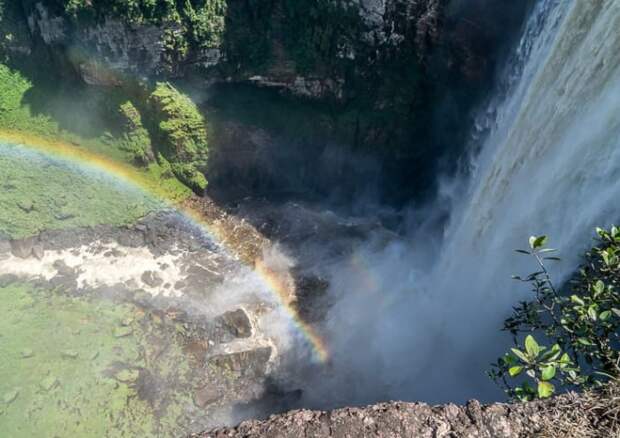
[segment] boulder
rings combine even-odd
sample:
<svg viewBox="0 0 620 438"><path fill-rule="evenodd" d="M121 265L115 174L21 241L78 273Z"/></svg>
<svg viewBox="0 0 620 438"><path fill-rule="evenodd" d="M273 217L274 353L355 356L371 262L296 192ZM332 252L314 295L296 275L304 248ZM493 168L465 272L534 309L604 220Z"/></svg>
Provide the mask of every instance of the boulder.
<svg viewBox="0 0 620 438"><path fill-rule="evenodd" d="M238 309L234 311L227 312L220 316L220 321L225 329L235 337L240 338L249 338L252 334L252 324L246 312L242 309Z"/></svg>
<svg viewBox="0 0 620 438"><path fill-rule="evenodd" d="M35 237L28 237L30 238L19 239L11 241L11 250L12 254L16 257L25 259L30 257L32 255L33 247L35 243Z"/></svg>
<svg viewBox="0 0 620 438"><path fill-rule="evenodd" d="M159 274L153 271L146 271L142 274L141 279L146 285L154 288L162 285L163 281L159 275Z"/></svg>

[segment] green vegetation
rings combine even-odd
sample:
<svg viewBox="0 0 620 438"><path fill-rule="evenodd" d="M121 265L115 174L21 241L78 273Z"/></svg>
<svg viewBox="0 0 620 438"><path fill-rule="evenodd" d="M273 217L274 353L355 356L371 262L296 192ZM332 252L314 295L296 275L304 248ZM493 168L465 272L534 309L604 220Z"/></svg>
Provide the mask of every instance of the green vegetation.
<svg viewBox="0 0 620 438"><path fill-rule="evenodd" d="M63 229L104 224L120 225L131 223L155 209L160 208L160 203L140 190L95 169L74 165L67 161L50 158L46 155L13 145L3 144L0 151L0 232L12 238L26 237L47 229Z"/></svg>
<svg viewBox="0 0 620 438"><path fill-rule="evenodd" d="M10 69L4 65L0 64L0 126L14 130L25 131L44 136L56 136L59 130L58 124L45 115L34 114L29 105L23 105L24 95L32 88L32 84L19 73Z"/></svg>
<svg viewBox="0 0 620 438"><path fill-rule="evenodd" d="M122 136L121 147L129 152L133 155L136 162L145 165L154 160L151 144L151 140L148 132L144 127L140 113L130 100L120 105L119 111L122 121Z"/></svg>
<svg viewBox="0 0 620 438"><path fill-rule="evenodd" d="M534 258L539 266L538 271L524 278L516 276L516 280L531 284L535 300L522 302L514 310L513 316L505 321L504 328L513 335L515 344L510 353L499 359L490 373L491 377L506 390L510 397L521 400L550 397L555 392L557 386L574 386L582 388L602 385L605 381L620 379L620 278L620 231L616 226L609 230L597 229L598 238L597 245L585 254L585 262L566 290L559 289L552 283L545 262L560 260L550 254L556 250L546 248L547 236L530 237L530 249L517 251ZM534 334L547 340L551 346L544 346L535 339ZM522 344L519 339L523 334L527 334Z"/></svg>
<svg viewBox="0 0 620 438"><path fill-rule="evenodd" d="M294 70L280 73L336 73L343 74L346 67L355 64L346 54L363 43L364 26L359 13L359 8L355 3L338 0L282 0L268 4L256 1L242 2L229 2L226 22L224 48L231 68L243 71L248 70L255 71L265 67L274 70L290 69ZM287 66L290 61L293 65Z"/></svg>
<svg viewBox="0 0 620 438"><path fill-rule="evenodd" d="M134 24L145 24L160 25L173 24L178 29L176 43L183 47L197 49L215 48L220 46L224 28L224 21L227 8L227 0L190 0L184 1L164 0L49 0L47 1L68 16L76 20L98 20L104 17L113 17Z"/></svg>
<svg viewBox="0 0 620 438"><path fill-rule="evenodd" d="M205 121L193 101L179 91L169 83L158 83L149 98L149 107L153 113L154 119L158 121L158 151L170 165L173 173L183 182L197 192L203 192L207 186L207 182L203 172L206 170L208 149Z"/></svg>
<svg viewBox="0 0 620 438"><path fill-rule="evenodd" d="M91 437L150 436L172 436L181 434L187 426L185 415L192 406L191 393L178 389L190 384L190 364L183 350L182 337L154 312L135 305L92 297L69 297L58 291L38 289L26 284L0 285L0 358L0 435L8 437L59 436Z"/></svg>
<svg viewBox="0 0 620 438"><path fill-rule="evenodd" d="M92 152L109 158L120 163L132 164L136 162L149 165L137 172L149 190L168 200L179 201L189 196L191 192L169 172L151 158L150 136L144 125L146 122L132 102L128 102L122 90L84 89L77 87L71 93L52 85L40 84L36 86L20 73L0 64L0 131L23 133L28 136L30 142L37 142L37 136L46 141L67 143L79 151ZM115 136L110 130L118 132Z"/></svg>

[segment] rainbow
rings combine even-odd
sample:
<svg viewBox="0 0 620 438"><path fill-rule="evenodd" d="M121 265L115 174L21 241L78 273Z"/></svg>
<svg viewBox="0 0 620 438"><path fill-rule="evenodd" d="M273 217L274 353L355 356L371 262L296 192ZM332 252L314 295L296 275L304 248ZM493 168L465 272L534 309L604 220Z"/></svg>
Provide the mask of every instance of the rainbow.
<svg viewBox="0 0 620 438"><path fill-rule="evenodd" d="M6 143L17 145L74 163L101 171L122 181L154 197L178 212L212 238L227 251L235 256L252 270L276 299L279 305L285 312L296 332L300 334L311 348L312 359L319 363L326 363L329 357L329 351L323 339L316 333L315 329L303 320L294 307L295 286L289 273L276 272L264 263L261 257L250 260L229 242L226 228L216 222L208 221L198 209L185 202L190 196L190 190L176 198L171 198L169 193L139 169L127 163L116 161L99 153L88 150L62 140L52 140L21 132L0 131L0 140Z"/></svg>

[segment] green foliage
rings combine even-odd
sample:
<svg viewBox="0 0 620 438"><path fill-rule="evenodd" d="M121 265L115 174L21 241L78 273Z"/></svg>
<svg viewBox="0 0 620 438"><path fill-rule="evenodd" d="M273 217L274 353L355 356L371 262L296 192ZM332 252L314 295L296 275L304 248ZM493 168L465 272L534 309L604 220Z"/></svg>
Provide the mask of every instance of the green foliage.
<svg viewBox="0 0 620 438"><path fill-rule="evenodd" d="M190 388L201 383L193 370L191 358L183 351L187 341L175 331L174 321L158 319L156 312L132 303L83 294L67 295L58 290L19 283L6 285L6 280L0 287L0 331L3 335L0 345L0 434L4 437L67 436L74 437L154 437L183 435L188 429L187 407L192 405ZM145 379L159 391L145 398L139 382ZM12 401L6 404L7 393Z"/></svg>
<svg viewBox="0 0 620 438"><path fill-rule="evenodd" d="M157 122L158 140L157 148L163 158L169 162L172 170L177 177L194 190L200 193L206 188L206 180L202 174L206 169L208 154L208 145L204 118L193 101L174 87L169 83L159 82L149 97L149 105Z"/></svg>
<svg viewBox="0 0 620 438"><path fill-rule="evenodd" d="M358 6L353 3L340 1L326 0L285 0L282 5L287 18L283 23L284 31L287 36L284 43L301 71L314 71L324 67L325 63L341 62L342 54L358 44L363 38L364 26L361 19Z"/></svg>
<svg viewBox="0 0 620 438"><path fill-rule="evenodd" d="M558 386L567 386L587 387L601 384L607 380L620 378L620 294L618 290L620 278L620 232L616 226L609 231L597 228L598 240L597 245L585 255L585 262L566 290L557 290L551 280L546 265L547 261L559 261L557 257L549 255L556 250L545 247L548 240L546 236L532 236L529 240L529 249L516 251L534 257L540 269L524 278L515 275L516 280L531 284L535 297L533 301L522 302L514 310L513 315L505 321L504 328L513 335L515 347L494 365L489 375L513 398L523 400L550 397ZM554 345L549 348L539 344L531 333L538 333ZM519 342L520 336L528 332L523 344ZM510 379L518 379L516 384Z"/></svg>
<svg viewBox="0 0 620 438"><path fill-rule="evenodd" d="M194 191L197 193L203 193L207 186L207 181L204 173L197 169L195 163L175 163L170 166L175 176Z"/></svg>
<svg viewBox="0 0 620 438"><path fill-rule="evenodd" d="M89 125L88 117L82 118L89 107L83 105L88 99L78 93L74 96L68 96L63 93L62 98L45 88L37 88L20 73L0 64L0 131L6 130L10 133L24 133L31 144L37 144L38 139L74 145L77 150L82 149L90 150L119 162L134 162L142 156L142 150L150 160L150 142L147 131L138 128L143 121L135 108L125 107L121 112L121 132L118 139L103 130L107 126L101 126L92 133L76 133L71 125L62 129L59 125L59 114L51 113L40 106L30 107L38 102L48 103L53 107L63 108L65 112L61 116L79 126ZM191 194L187 187L173 177L170 167L162 170L156 162L150 162L148 167L137 175L148 188L162 197L174 201L180 201ZM104 105L105 111L116 115L113 125L118 124L119 100L110 99L114 104ZM16 204L12 204L11 208L5 211L8 217L19 218L14 209ZM35 93L40 97L30 105L26 96L31 96ZM93 199L107 200L106 196L92 192ZM79 187L79 184L63 183L65 187ZM94 215L101 214L101 210L92 208ZM81 226L69 220L65 224L76 226ZM22 222L25 230L33 224ZM53 203L54 199L47 199L46 203ZM94 119L103 121L97 114ZM54 210L49 210L52 218ZM41 181L42 186L45 187L45 181ZM24 168L24 176L28 173ZM33 212L31 219L37 214ZM99 104L101 99L95 99ZM48 219L42 218L43 223Z"/></svg>
<svg viewBox="0 0 620 438"><path fill-rule="evenodd" d="M0 126L14 130L22 130L44 135L54 135L58 130L58 125L47 116L35 114L28 105L23 104L24 95L32 88L32 83L25 78L18 72L14 71L0 63Z"/></svg>
<svg viewBox="0 0 620 438"><path fill-rule="evenodd" d="M145 165L154 159L151 146L151 142L149 134L143 125L141 115L131 101L127 101L119 106L119 113L121 117L122 127L122 132L121 147L132 154L136 162L140 164Z"/></svg>
<svg viewBox="0 0 620 438"><path fill-rule="evenodd" d="M173 25L165 31L164 40L166 51L165 56L169 58L171 66L173 61L184 59L189 53L191 48L198 50L215 47L219 47L224 31L224 23L227 6L227 0L51 0L47 2L59 2L58 6L67 15L75 20L99 20L105 17L113 17L132 24Z"/></svg>
<svg viewBox="0 0 620 438"><path fill-rule="evenodd" d="M3 145L0 152L0 231L9 238L21 238L36 234L43 230L76 228L103 224L122 225L131 223L153 210L160 208L159 202L147 196L140 190L122 185L114 178L97 171L87 171L64 160L51 159L46 155L11 145Z"/></svg>
<svg viewBox="0 0 620 438"><path fill-rule="evenodd" d="M227 5L226 0L205 0L193 3L188 0L186 0L183 9L183 16L186 18L188 39L192 45L200 49L217 48L221 45L225 27L225 17L227 10Z"/></svg>

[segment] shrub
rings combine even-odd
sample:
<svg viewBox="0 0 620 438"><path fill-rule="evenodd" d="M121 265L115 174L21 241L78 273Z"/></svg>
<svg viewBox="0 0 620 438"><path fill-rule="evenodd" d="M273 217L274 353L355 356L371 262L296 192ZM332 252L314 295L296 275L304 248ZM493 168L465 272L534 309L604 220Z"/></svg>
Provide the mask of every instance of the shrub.
<svg viewBox="0 0 620 438"><path fill-rule="evenodd" d="M156 129L158 137L157 148L163 157L170 163L172 171L183 182L199 193L205 190L206 182L203 173L206 169L208 156L208 146L205 121L194 102L170 84L159 82L149 97L149 105L153 114L153 119L157 121Z"/></svg>
<svg viewBox="0 0 620 438"><path fill-rule="evenodd" d="M600 385L608 380L620 378L620 294L618 290L620 278L620 230L613 226L609 231L597 228L597 245L585 254L585 262L565 289L559 290L552 282L546 265L547 261L559 261L557 257L549 255L556 250L546 248L547 236L530 237L530 249L516 251L534 258L540 269L524 278L514 276L516 280L531 284L535 299L531 301L522 302L515 308L512 316L505 321L504 328L513 335L515 347L495 364L489 375L505 389L511 398L526 400L550 397L556 390L556 386L572 386L583 388ZM535 339L534 334L545 339L551 346L543 346ZM527 333L522 343L519 339Z"/></svg>
<svg viewBox="0 0 620 438"><path fill-rule="evenodd" d="M122 127L121 148L131 153L135 161L140 164L145 165L154 160L154 158L151 146L151 140L148 132L143 125L141 115L131 101L127 101L118 108L122 123Z"/></svg>

